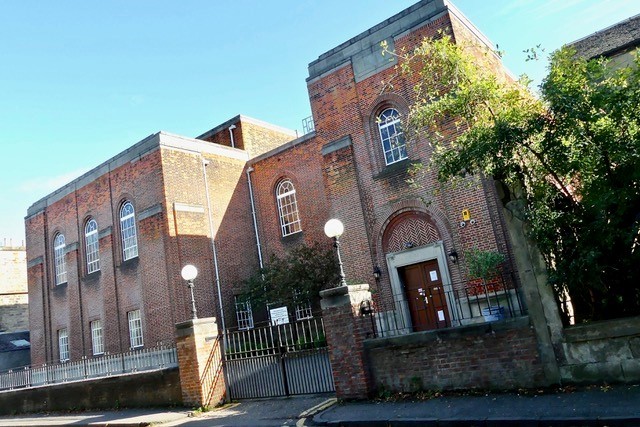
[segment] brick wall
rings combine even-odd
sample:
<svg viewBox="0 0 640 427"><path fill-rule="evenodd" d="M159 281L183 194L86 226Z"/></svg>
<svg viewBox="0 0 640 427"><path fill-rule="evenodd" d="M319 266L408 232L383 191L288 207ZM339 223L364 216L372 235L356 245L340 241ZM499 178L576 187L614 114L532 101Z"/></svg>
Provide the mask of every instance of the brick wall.
<svg viewBox="0 0 640 427"><path fill-rule="evenodd" d="M182 404L179 373L177 368L112 377L94 380L66 383L26 389L19 389L0 393L0 415L13 415L23 413L41 413L55 411L102 410L114 410L124 408L149 407L170 407Z"/></svg>
<svg viewBox="0 0 640 427"><path fill-rule="evenodd" d="M425 390L486 389L502 390L540 386L544 384L544 375L538 354L536 337L527 317L507 321L436 331L421 332L405 336L384 339L368 340L364 343L374 384L377 389L398 392L413 392Z"/></svg>

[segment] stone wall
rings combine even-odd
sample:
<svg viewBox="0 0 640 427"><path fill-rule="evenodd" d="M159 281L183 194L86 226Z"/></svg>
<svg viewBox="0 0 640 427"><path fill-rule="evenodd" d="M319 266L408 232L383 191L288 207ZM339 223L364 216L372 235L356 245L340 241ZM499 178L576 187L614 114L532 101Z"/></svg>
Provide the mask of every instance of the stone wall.
<svg viewBox="0 0 640 427"><path fill-rule="evenodd" d="M565 337L562 346L564 359L560 363L560 373L563 381L577 383L612 382L624 382L628 383L640 381L640 317L635 317L597 322L566 328L564 332Z"/></svg>
<svg viewBox="0 0 640 427"><path fill-rule="evenodd" d="M20 413L79 410L114 409L128 407L173 406L182 404L179 373L177 368L165 370L113 377L88 381L75 382L27 389L21 389L0 393L0 415L12 415Z"/></svg>
<svg viewBox="0 0 640 427"><path fill-rule="evenodd" d="M487 323L450 329L436 330L382 339L366 340L364 344L374 385L378 391L385 390L396 392L414 392L422 390L491 389L500 390L539 386L544 383L544 374L538 353L536 336L530 325L528 316L492 323Z"/></svg>
<svg viewBox="0 0 640 427"><path fill-rule="evenodd" d="M27 276L26 257L26 252L24 247L16 247L0 246L0 331L5 331L12 332L28 330L29 326L28 319Z"/></svg>

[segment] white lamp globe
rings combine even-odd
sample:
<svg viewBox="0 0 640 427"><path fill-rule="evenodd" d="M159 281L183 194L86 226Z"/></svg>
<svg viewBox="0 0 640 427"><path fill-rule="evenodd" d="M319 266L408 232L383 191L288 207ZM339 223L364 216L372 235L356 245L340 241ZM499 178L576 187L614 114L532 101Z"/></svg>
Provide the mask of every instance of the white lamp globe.
<svg viewBox="0 0 640 427"><path fill-rule="evenodd" d="M333 218L335 219L331 219L325 224L324 229L325 234L330 238L339 237L343 234L344 230L344 225L340 220Z"/></svg>
<svg viewBox="0 0 640 427"><path fill-rule="evenodd" d="M196 267L190 264L188 264L183 267L181 271L181 275L184 280L189 281L193 280L197 277L198 271Z"/></svg>

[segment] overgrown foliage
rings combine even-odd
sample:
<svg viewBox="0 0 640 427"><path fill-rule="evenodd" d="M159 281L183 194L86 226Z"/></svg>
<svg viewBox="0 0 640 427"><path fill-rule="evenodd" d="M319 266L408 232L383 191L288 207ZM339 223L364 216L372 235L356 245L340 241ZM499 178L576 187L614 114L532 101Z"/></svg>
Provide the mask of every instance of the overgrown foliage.
<svg viewBox="0 0 640 427"><path fill-rule="evenodd" d="M243 296L256 305L277 304L294 308L299 303L316 300L320 290L336 286L339 281L339 270L334 250L321 247L319 245L309 246L302 244L289 251L284 257L272 256L264 268L257 272L244 282L244 291Z"/></svg>
<svg viewBox="0 0 640 427"><path fill-rule="evenodd" d="M439 39L425 41L411 54L401 59L404 73L419 73L419 83L415 88L416 99L408 119L408 127L416 133L422 134L433 144L434 152L429 167L436 168L439 180L447 182L468 174L491 176L505 184L510 191L511 205L520 205L522 209L515 210L529 226L531 235L543 255L557 295L569 294L575 310L576 322L640 314L640 70L637 55L634 66L615 69L605 60L587 60L580 58L569 48L560 49L551 55L548 75L542 83L540 97L533 96L528 89L526 79L514 82L494 72L495 67L487 66L496 59L491 52L482 53L479 47L454 44L448 36L442 35ZM460 133L453 139L443 138L438 131L453 118Z"/></svg>

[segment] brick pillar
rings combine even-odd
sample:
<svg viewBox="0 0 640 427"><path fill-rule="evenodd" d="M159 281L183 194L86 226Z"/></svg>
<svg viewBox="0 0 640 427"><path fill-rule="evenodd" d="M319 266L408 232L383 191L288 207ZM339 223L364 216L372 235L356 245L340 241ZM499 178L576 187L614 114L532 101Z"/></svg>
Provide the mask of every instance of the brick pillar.
<svg viewBox="0 0 640 427"><path fill-rule="evenodd" d="M190 320L176 324L176 339L182 397L184 406L201 407L216 406L224 400L226 387L222 367L221 340L218 336L218 331L215 317Z"/></svg>
<svg viewBox="0 0 640 427"><path fill-rule="evenodd" d="M373 390L372 384L364 353L363 340L372 334L371 317L360 315L361 302L372 299L368 284L354 285L342 286L326 290L320 292L325 331L337 397L341 399L363 399L368 398Z"/></svg>

